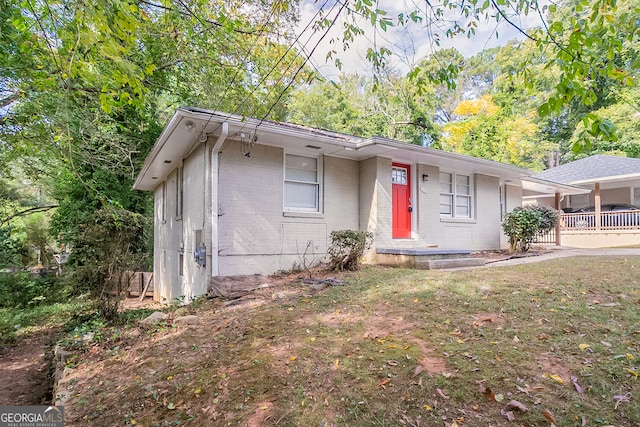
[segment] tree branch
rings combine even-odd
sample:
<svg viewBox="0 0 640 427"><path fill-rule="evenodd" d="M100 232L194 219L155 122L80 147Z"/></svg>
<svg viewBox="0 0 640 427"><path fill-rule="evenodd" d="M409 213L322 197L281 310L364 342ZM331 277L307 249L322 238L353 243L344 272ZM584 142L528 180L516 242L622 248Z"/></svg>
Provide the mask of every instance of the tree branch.
<svg viewBox="0 0 640 427"><path fill-rule="evenodd" d="M29 208L11 215L4 219L0 220L0 225L3 225L15 218L28 215L35 213L47 211L58 207L58 205L49 205L45 206L41 206Z"/></svg>
<svg viewBox="0 0 640 427"><path fill-rule="evenodd" d="M1 99L0 100L0 108L3 108L9 105L15 101L20 98L21 95L19 91L17 91Z"/></svg>

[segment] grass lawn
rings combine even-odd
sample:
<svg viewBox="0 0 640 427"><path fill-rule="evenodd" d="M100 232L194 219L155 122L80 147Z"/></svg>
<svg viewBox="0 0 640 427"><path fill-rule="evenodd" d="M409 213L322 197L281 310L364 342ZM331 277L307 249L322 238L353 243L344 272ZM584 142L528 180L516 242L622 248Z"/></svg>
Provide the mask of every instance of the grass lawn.
<svg viewBox="0 0 640 427"><path fill-rule="evenodd" d="M316 293L296 281L277 290L282 298L271 299L274 289L259 290L248 304L226 308L221 301L201 301L189 310L200 317L198 325L176 326L169 322L147 331L134 326L100 331L100 340L89 345L74 363L69 383L72 399L66 403L69 425L220 426L551 426L640 426L640 294L640 258L590 258L564 259L520 266L451 272L392 269L369 267L345 277L345 286L335 286ZM303 295L287 299L287 292Z"/></svg>

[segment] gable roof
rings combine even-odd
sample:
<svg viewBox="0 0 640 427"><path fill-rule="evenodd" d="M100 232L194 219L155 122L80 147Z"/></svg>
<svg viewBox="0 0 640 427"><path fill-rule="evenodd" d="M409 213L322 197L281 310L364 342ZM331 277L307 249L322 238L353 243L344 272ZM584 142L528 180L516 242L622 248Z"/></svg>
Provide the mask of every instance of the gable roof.
<svg viewBox="0 0 640 427"><path fill-rule="evenodd" d="M637 178L640 178L640 159L623 157L608 155L594 155L579 160L546 170L533 176L535 178L566 184L587 184L606 181L619 181Z"/></svg>
<svg viewBox="0 0 640 427"><path fill-rule="evenodd" d="M180 107L174 114L162 132L146 159L134 184L134 189L145 190L152 190L167 177L180 161L188 156L198 144L205 143L208 138L219 138L239 142L241 133L256 138L254 143L278 147L301 154L333 156L357 161L375 157L386 157L402 163L414 163L434 165L443 168L498 177L503 180L517 182L533 174L530 170L494 161L430 148L379 137L365 138L288 123L269 121L191 107Z"/></svg>

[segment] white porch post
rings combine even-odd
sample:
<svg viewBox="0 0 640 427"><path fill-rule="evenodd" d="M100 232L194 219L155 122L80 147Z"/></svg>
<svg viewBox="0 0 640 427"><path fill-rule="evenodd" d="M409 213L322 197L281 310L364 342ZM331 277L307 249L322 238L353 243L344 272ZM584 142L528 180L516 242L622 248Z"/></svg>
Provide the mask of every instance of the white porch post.
<svg viewBox="0 0 640 427"><path fill-rule="evenodd" d="M596 230L600 230L601 226L601 208L600 187L600 183L596 181L595 186L595 212L596 226Z"/></svg>
<svg viewBox="0 0 640 427"><path fill-rule="evenodd" d="M561 244L561 220L559 217L558 219L555 230L555 236L556 240L555 244L558 246L562 245ZM561 194L557 192L555 194L555 208L559 213L561 209Z"/></svg>

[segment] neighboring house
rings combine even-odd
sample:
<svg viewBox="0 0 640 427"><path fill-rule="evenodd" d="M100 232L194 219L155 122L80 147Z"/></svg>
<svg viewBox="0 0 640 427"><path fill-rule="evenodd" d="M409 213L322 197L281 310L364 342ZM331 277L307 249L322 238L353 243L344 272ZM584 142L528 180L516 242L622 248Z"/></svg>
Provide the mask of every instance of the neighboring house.
<svg viewBox="0 0 640 427"><path fill-rule="evenodd" d="M582 194L552 193L543 194L523 192L523 202L544 204L564 210L561 233L561 245L580 247L601 247L640 244L640 226L635 219L636 215L632 213L600 212L603 205L619 204L640 206L640 159L606 155L595 155L543 171L531 178L551 181L562 184L580 187L586 189ZM593 207L592 212L580 213L580 209Z"/></svg>
<svg viewBox="0 0 640 427"><path fill-rule="evenodd" d="M189 298L206 293L211 277L258 273L267 274L320 261L326 254L331 231L345 229L372 231L374 238L370 259L374 261L376 253L405 249L488 250L507 246L501 230L502 215L522 203L522 180L532 173L522 168L377 137L367 139L285 123L265 121L194 108L179 108L171 119L148 156L133 188L155 192L154 248L154 276L156 299L167 301L182 297Z"/></svg>

